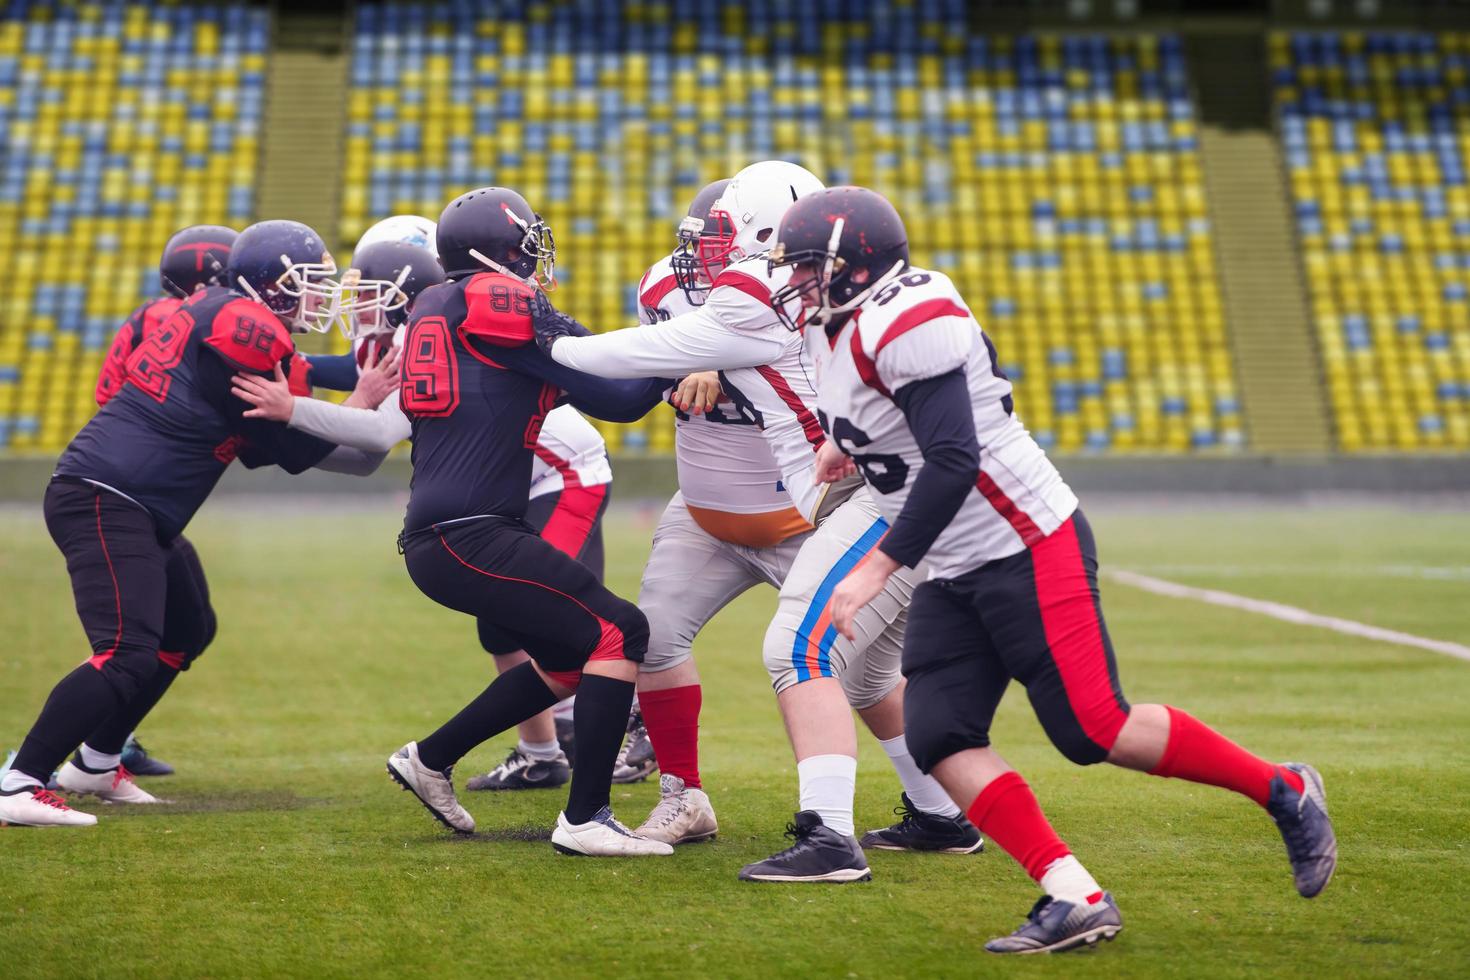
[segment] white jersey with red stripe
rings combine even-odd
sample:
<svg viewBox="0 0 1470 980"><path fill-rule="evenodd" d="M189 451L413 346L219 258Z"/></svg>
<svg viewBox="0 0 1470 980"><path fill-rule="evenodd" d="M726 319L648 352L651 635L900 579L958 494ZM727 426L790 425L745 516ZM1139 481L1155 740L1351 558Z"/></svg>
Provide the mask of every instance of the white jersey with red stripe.
<svg viewBox="0 0 1470 980"><path fill-rule="evenodd" d="M874 493L878 507L890 523L896 520L924 462L918 444L892 395L907 384L960 369L966 372L980 451L980 473L974 490L925 556L933 577L951 578L1028 548L1062 525L1079 505L1076 496L1012 411L1012 386L997 364L994 347L947 275L912 267L868 299L833 336L814 325L805 330L806 345L814 363L818 381L818 403L824 424L840 448L852 455Z"/></svg>
<svg viewBox="0 0 1470 980"><path fill-rule="evenodd" d="M730 515L763 514L791 509L792 500L782 487L782 476L762 431L748 418L736 411L727 395L707 413L689 414L675 408L675 455L680 491L686 504L699 509ZM651 266L638 286L639 322L645 325L666 321L697 309L703 303L703 294L696 294L700 302L694 302L677 284L669 256Z"/></svg>
<svg viewBox="0 0 1470 980"><path fill-rule="evenodd" d="M605 442L599 432L571 406L562 406L552 410L545 418L535 449L529 499L561 491L565 487L605 485L613 480ZM401 346L404 332L401 326L391 335L380 333L353 339L353 351L360 373L369 362L375 363L391 346ZM395 403L381 409L402 420L402 414ZM396 391L389 399L397 399Z"/></svg>
<svg viewBox="0 0 1470 980"><path fill-rule="evenodd" d="M724 270L714 281L701 307L637 329L558 339L550 354L559 364L607 378L674 377L701 370L719 370L723 387L738 412L760 429L775 460L784 487L803 519L814 524L827 488L815 482L815 450L825 439L814 415L815 392L801 336L784 327L771 307L771 295L790 279L789 267L769 268L765 255L748 258Z"/></svg>

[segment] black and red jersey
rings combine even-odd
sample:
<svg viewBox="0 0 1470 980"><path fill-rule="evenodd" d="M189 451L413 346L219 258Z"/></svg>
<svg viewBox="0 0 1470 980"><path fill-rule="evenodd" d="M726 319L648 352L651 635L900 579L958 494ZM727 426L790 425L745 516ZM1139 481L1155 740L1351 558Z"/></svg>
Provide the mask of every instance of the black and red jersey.
<svg viewBox="0 0 1470 980"><path fill-rule="evenodd" d="M238 371L271 374L275 365L293 359L294 344L288 331L268 309L223 287L211 287L189 296L167 319L146 326L124 365L125 381L58 459L55 475L94 481L128 496L152 513L161 539L168 540L181 532L235 457L251 468L274 464L295 474L316 464L334 448L332 444L271 421L242 417L249 405L231 395L231 376Z"/></svg>
<svg viewBox="0 0 1470 980"><path fill-rule="evenodd" d="M528 501L537 436L547 414L565 394L581 411L609 421L633 421L661 402L665 380L609 381L566 368L549 359L535 344L530 309L536 286L501 273L483 273L430 287L415 298L403 351L400 404L412 423L412 485L405 526L410 531L453 520L484 515L522 517Z"/></svg>
<svg viewBox="0 0 1470 980"><path fill-rule="evenodd" d="M116 334L102 365L95 391L97 405L103 406L121 389L127 378L127 362L136 348L154 328L171 317L184 301L176 296L163 296L145 302L132 312Z"/></svg>

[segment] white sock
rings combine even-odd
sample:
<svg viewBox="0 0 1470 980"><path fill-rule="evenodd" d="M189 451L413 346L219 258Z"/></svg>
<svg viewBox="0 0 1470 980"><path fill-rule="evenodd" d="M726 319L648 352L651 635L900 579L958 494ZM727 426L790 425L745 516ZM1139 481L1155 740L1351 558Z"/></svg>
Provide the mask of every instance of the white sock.
<svg viewBox="0 0 1470 980"><path fill-rule="evenodd" d="M1053 861L1047 868L1040 879L1040 886L1049 895L1056 899L1079 905L1087 905L1091 896L1101 893L1102 889L1091 875L1074 856L1069 855Z"/></svg>
<svg viewBox="0 0 1470 980"><path fill-rule="evenodd" d="M31 787L39 789L43 784L27 774L8 768L0 778L0 792L11 793Z"/></svg>
<svg viewBox="0 0 1470 980"><path fill-rule="evenodd" d="M518 743L518 750L524 755L534 760L548 761L556 759L561 753L559 743L554 739L547 742L529 742L522 738Z"/></svg>
<svg viewBox="0 0 1470 980"><path fill-rule="evenodd" d="M959 815L960 810L940 784L932 777L921 772L908 752L904 735L900 734L892 739L878 740L889 758L911 803L922 812L939 816L952 818Z"/></svg>
<svg viewBox="0 0 1470 980"><path fill-rule="evenodd" d="M854 757L836 754L814 756L798 761L800 810L814 810L821 818L825 826L843 835L854 836L853 807L857 761Z"/></svg>
<svg viewBox="0 0 1470 980"><path fill-rule="evenodd" d="M121 754L100 753L84 743L80 748L80 757L83 765L88 769L100 772L116 769L121 763Z"/></svg>

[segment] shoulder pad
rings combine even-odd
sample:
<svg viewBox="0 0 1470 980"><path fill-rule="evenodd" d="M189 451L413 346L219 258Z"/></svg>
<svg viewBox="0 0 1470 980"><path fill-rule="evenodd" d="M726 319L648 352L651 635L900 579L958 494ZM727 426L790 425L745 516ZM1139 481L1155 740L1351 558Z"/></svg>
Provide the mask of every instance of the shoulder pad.
<svg viewBox="0 0 1470 980"><path fill-rule="evenodd" d="M479 273L469 279L464 288L466 313L461 329L466 335L477 337L497 346L511 347L524 345L534 339L531 312L536 286L500 272Z"/></svg>
<svg viewBox="0 0 1470 980"><path fill-rule="evenodd" d="M648 269L639 285L639 304L652 309L658 308L661 303L677 286L677 281L666 257Z"/></svg>
<svg viewBox="0 0 1470 980"><path fill-rule="evenodd" d="M276 364L295 350L289 331L269 309L249 299L237 298L225 304L215 315L208 327L204 342L218 352L228 363L242 370L263 373L271 371Z"/></svg>

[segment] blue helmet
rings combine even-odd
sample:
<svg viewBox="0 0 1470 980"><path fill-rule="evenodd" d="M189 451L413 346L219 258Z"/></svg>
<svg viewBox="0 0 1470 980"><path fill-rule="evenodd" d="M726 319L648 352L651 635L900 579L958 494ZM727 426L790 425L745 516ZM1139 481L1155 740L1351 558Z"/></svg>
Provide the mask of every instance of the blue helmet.
<svg viewBox="0 0 1470 980"><path fill-rule="evenodd" d="M294 331L327 332L336 320L339 291L336 265L317 233L303 223L289 220L267 220L250 225L239 234L231 249L227 266L228 286L266 306Z"/></svg>
<svg viewBox="0 0 1470 980"><path fill-rule="evenodd" d="M167 242L160 260L160 279L163 289L172 296L185 298L202 287L225 285L226 266L230 250L238 234L232 228L214 225L194 225L176 232Z"/></svg>
<svg viewBox="0 0 1470 980"><path fill-rule="evenodd" d="M458 278L493 269L529 281L536 277L545 288L554 288L555 244L549 227L520 194L508 188L482 187L468 192L451 201L442 212L436 228L437 252L443 268L450 278Z"/></svg>

